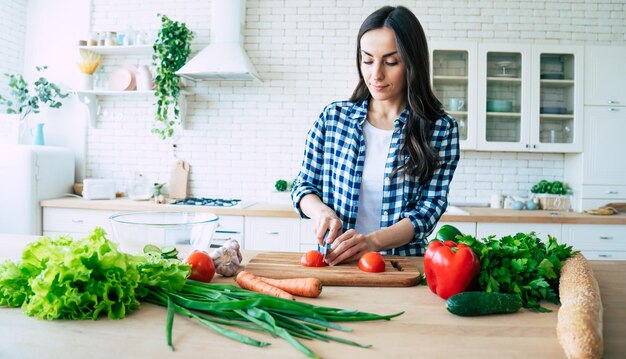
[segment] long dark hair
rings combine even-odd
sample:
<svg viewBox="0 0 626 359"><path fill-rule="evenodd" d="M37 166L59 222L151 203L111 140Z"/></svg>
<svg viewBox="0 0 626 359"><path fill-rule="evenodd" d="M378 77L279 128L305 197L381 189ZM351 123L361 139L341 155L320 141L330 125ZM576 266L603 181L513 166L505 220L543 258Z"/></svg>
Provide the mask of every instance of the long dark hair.
<svg viewBox="0 0 626 359"><path fill-rule="evenodd" d="M418 178L422 185L431 179L435 170L440 167L440 161L438 153L430 145L430 137L435 121L444 114L442 104L433 93L430 83L429 54L426 37L422 27L415 15L408 9L401 6L396 7L386 6L374 12L365 19L360 28L357 40L357 66L359 73L359 81L350 99L353 103L370 99L371 95L367 87L360 69L361 55L360 40L365 33L371 30L386 27L392 30L395 34L397 50L405 66L406 72L406 86L407 102L410 111L405 128L405 141L400 150L409 155L408 161L393 171L394 176L401 169Z"/></svg>

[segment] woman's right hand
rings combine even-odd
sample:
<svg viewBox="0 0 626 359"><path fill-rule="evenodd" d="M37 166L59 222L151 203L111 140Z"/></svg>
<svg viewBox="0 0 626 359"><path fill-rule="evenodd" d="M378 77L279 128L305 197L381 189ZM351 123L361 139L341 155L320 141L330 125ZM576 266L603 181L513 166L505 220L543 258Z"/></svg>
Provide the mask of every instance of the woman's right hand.
<svg viewBox="0 0 626 359"><path fill-rule="evenodd" d="M318 215L314 217L314 223L313 234L316 239L321 246L323 246L325 234L328 232L327 240L333 240L337 237L342 234L342 230L343 226L341 221L333 210L327 207L327 210L320 211Z"/></svg>

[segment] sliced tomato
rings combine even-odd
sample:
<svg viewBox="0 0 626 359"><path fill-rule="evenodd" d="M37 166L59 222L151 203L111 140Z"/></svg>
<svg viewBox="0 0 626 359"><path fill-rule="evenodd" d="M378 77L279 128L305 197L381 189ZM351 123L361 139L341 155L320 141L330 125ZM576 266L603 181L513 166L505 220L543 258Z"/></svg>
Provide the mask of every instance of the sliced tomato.
<svg viewBox="0 0 626 359"><path fill-rule="evenodd" d="M194 251L186 258L186 262L191 265L191 275L187 278L194 280L209 283L215 275L215 269L213 261L210 256L206 253L201 251Z"/></svg>
<svg viewBox="0 0 626 359"><path fill-rule="evenodd" d="M328 265L324 262L322 253L316 250L312 250L303 254L303 255L300 261L300 264L304 266L311 267L320 267Z"/></svg>
<svg viewBox="0 0 626 359"><path fill-rule="evenodd" d="M359 258L358 266L360 270L367 272L371 272L376 273L385 271L385 262L383 257L380 253L376 252L367 252Z"/></svg>

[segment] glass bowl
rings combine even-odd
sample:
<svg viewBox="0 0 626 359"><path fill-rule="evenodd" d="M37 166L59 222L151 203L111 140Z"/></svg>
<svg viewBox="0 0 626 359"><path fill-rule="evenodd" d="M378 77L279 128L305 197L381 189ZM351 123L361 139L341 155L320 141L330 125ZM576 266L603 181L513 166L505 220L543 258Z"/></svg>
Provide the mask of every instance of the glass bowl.
<svg viewBox="0 0 626 359"><path fill-rule="evenodd" d="M135 212L131 213L117 214L110 217L113 234L113 240L119 244L120 250L128 253L137 254L143 252L144 245L151 244L161 247L166 246L174 246L182 253L187 252L192 249L205 251L209 250L211 242L219 217L213 213L203 212Z"/></svg>

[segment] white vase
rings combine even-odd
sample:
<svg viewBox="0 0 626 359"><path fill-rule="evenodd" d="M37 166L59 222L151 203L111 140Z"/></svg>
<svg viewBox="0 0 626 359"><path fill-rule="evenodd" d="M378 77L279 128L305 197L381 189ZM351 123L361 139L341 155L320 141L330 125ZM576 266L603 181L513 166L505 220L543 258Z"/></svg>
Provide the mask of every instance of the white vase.
<svg viewBox="0 0 626 359"><path fill-rule="evenodd" d="M0 114L0 144L19 144L20 132L20 115L16 114Z"/></svg>
<svg viewBox="0 0 626 359"><path fill-rule="evenodd" d="M93 75L90 74L80 73L80 79L79 86L80 90L84 90L86 91L93 90L94 84Z"/></svg>

